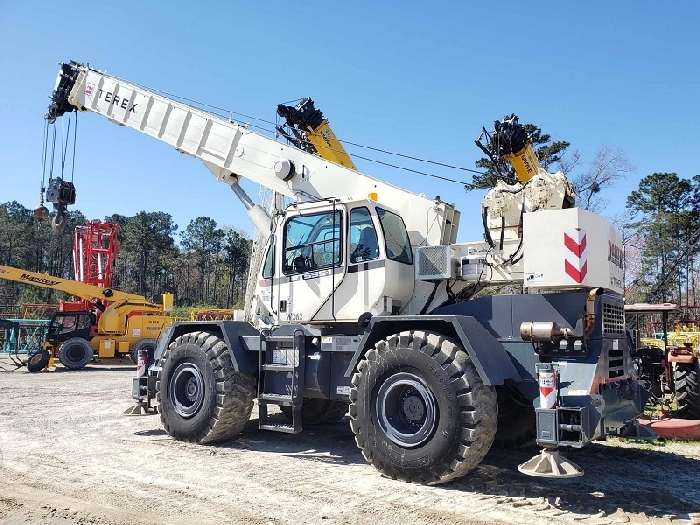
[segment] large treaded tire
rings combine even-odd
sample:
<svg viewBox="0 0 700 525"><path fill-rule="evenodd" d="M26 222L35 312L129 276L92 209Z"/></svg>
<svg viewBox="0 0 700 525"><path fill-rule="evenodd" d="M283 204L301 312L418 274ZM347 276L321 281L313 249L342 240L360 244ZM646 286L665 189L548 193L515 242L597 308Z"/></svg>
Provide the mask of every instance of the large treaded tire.
<svg viewBox="0 0 700 525"><path fill-rule="evenodd" d="M513 448L524 444L534 439L536 434L536 424L534 407L515 387L503 386L497 388L498 412L498 426L493 445L500 448Z"/></svg>
<svg viewBox="0 0 700 525"><path fill-rule="evenodd" d="M698 358L694 358L693 363L676 363L673 374L674 378L674 389L678 407L676 413L677 417L683 419L700 419L700 365Z"/></svg>
<svg viewBox="0 0 700 525"><path fill-rule="evenodd" d="M325 399L309 398L304 398L301 410L302 425L309 425L329 423L335 423L343 419L348 411L348 403L343 401L338 401ZM292 420L292 406L280 406L281 412L290 420Z"/></svg>
<svg viewBox="0 0 700 525"><path fill-rule="evenodd" d="M256 393L256 381L253 376L235 370L226 344L218 335L208 332L194 332L177 337L165 352L162 359L163 365L158 374L156 385L156 397L160 405L161 420L167 433L175 439L199 443L211 443L235 438L243 429L250 417Z"/></svg>
<svg viewBox="0 0 700 525"><path fill-rule="evenodd" d="M83 368L93 360L93 350L88 340L79 337L75 337L69 339L62 343L59 352L59 359L65 368L72 370L78 370Z"/></svg>
<svg viewBox="0 0 700 525"><path fill-rule="evenodd" d="M157 341L154 339L143 339L138 342L130 351L130 358L134 364L138 364L138 355L141 349L148 348L148 359L147 366L149 367L154 362L154 358L155 350L157 346Z"/></svg>
<svg viewBox="0 0 700 525"><path fill-rule="evenodd" d="M385 475L394 479L431 484L443 483L462 476L477 466L488 452L497 430L497 395L494 387L484 385L468 355L455 341L438 333L418 331L405 331L378 342L358 364L358 369L352 379L350 412L351 424L358 445L367 461ZM393 400L397 400L395 413L389 413Z"/></svg>
<svg viewBox="0 0 700 525"><path fill-rule="evenodd" d="M50 353L46 350L40 350L28 358L27 365L26 365L29 372L39 372L48 366L50 361Z"/></svg>

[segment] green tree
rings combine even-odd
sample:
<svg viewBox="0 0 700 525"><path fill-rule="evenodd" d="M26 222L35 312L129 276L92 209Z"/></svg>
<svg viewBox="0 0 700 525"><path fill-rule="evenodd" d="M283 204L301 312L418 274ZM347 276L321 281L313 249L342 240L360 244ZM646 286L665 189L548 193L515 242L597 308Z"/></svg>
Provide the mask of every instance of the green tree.
<svg viewBox="0 0 700 525"><path fill-rule="evenodd" d="M247 281L247 270L250 263L250 254L252 241L246 238L243 233L234 229L235 228L225 226L222 248L222 261L228 276L228 283L226 291L226 295L225 308L240 307L242 303L242 296L245 292Z"/></svg>
<svg viewBox="0 0 700 525"><path fill-rule="evenodd" d="M153 294L163 269L163 263L165 255L174 245L173 235L178 229L170 214L162 212L148 212L142 211L127 221L122 230L122 249L126 249L131 257L132 261L136 261L137 272L136 276L138 293L145 295Z"/></svg>
<svg viewBox="0 0 700 525"><path fill-rule="evenodd" d="M199 294L198 301L203 302L214 302L211 285L212 280L218 278L211 271L215 257L221 249L224 233L221 229L217 228L217 223L209 217L198 217L190 222L183 233L181 231L182 245L184 249L193 252L199 273Z"/></svg>
<svg viewBox="0 0 700 525"><path fill-rule="evenodd" d="M31 211L15 201L0 204L0 262L5 265L25 268L31 258L32 231L34 219Z"/></svg>
<svg viewBox="0 0 700 525"><path fill-rule="evenodd" d="M646 290L647 300L668 300L674 297L677 302L682 300L684 283L686 287L686 298L688 293L688 278L700 251L700 209L698 205L700 198L700 177L696 176L691 180L681 178L675 173L655 173L642 179L637 190L633 191L627 200L627 206L634 215L635 219L632 226L638 229L644 237L644 247L642 251L642 269L634 284Z"/></svg>

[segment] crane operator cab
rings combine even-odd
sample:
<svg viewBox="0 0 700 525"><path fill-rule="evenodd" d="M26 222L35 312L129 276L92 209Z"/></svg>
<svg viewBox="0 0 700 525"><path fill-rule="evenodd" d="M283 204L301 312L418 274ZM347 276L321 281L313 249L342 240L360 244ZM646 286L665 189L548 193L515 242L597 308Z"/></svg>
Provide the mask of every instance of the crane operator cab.
<svg viewBox="0 0 700 525"><path fill-rule="evenodd" d="M82 339L89 340L91 336L91 329L93 325L94 315L86 311L68 311L66 312L56 312L52 317L50 321L46 336L46 342L50 348L56 349L66 340L77 337Z"/></svg>
<svg viewBox="0 0 700 525"><path fill-rule="evenodd" d="M398 313L412 296L414 279L413 253L404 221L396 212L369 199L359 200L344 198L311 203L291 204L278 221L274 234L269 239L264 263L258 276L257 299L268 312L259 312L259 316L270 324L295 323L357 323L361 315L368 313L374 315Z"/></svg>

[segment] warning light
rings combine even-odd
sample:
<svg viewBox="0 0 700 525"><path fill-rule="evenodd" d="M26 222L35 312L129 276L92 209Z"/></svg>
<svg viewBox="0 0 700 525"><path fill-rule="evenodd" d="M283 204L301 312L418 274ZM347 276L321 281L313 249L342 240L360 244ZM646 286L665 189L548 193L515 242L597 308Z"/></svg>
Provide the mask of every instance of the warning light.
<svg viewBox="0 0 700 525"><path fill-rule="evenodd" d="M368 194L368 198L373 201L378 201L378 195L376 192L372 192Z"/></svg>

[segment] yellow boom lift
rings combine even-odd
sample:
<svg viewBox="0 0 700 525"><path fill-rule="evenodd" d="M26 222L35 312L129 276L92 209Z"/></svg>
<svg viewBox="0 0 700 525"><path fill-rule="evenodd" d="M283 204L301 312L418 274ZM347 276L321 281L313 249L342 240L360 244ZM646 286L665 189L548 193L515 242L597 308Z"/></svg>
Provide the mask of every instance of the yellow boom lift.
<svg viewBox="0 0 700 525"><path fill-rule="evenodd" d="M0 278L41 287L55 289L91 301L94 305L94 311L59 311L52 316L42 350L31 357L27 364L29 371L39 371L48 366L51 360L57 357L67 369L78 370L90 363L96 353L99 358L113 358L128 354L135 363L140 350L147 349L151 361L159 335L164 328L172 325L172 318L164 313L172 310L173 294L163 294L163 304L152 303L142 296L53 276L0 265Z"/></svg>

